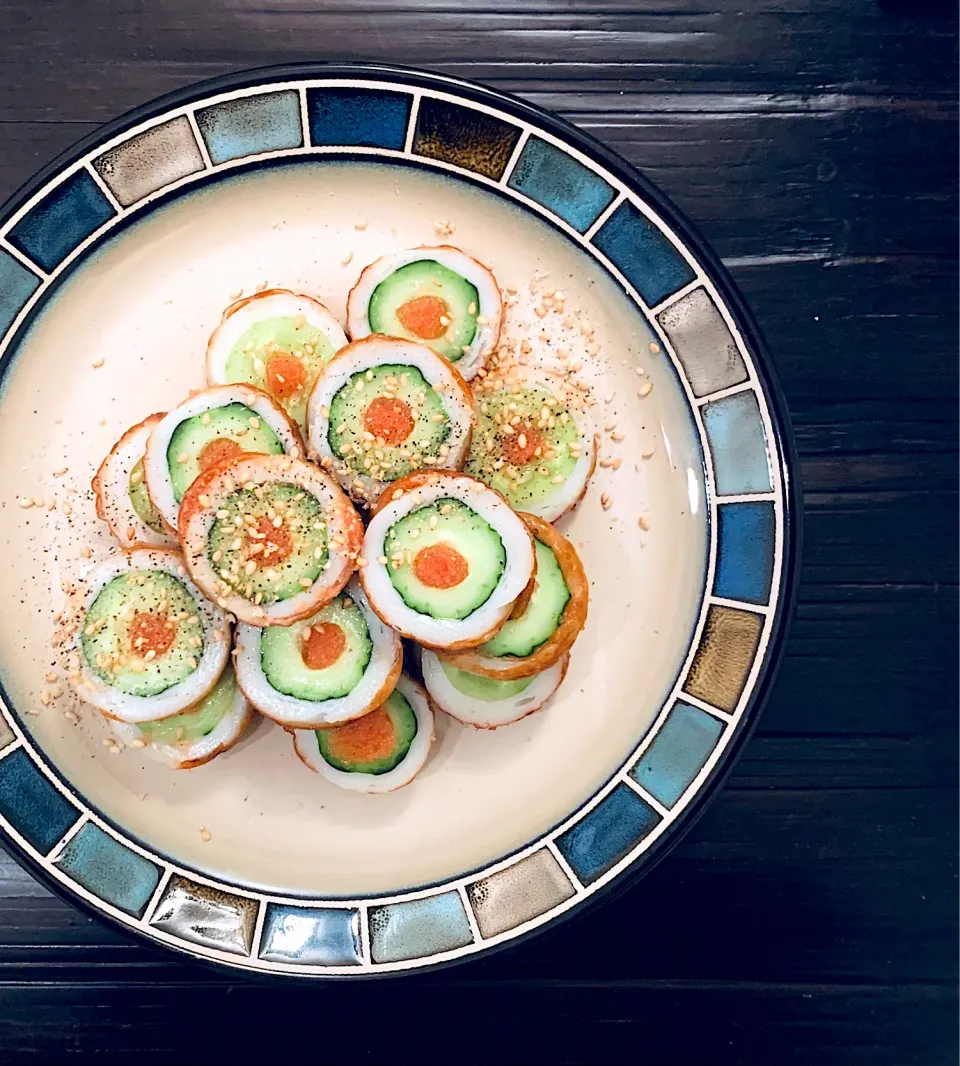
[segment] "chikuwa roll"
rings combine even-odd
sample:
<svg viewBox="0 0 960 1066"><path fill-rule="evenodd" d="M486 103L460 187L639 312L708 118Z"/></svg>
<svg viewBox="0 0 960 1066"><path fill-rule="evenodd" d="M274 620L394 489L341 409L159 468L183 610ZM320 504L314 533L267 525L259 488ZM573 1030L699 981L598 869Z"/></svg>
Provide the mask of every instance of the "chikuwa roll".
<svg viewBox="0 0 960 1066"><path fill-rule="evenodd" d="M589 586L582 563L572 544L548 523L532 515L520 514L535 540L537 567L533 592L521 613L515 612L491 639L477 647L441 655L451 667L496 680L512 681L540 674L561 660L570 650L586 622L589 596Z"/></svg>
<svg viewBox="0 0 960 1066"><path fill-rule="evenodd" d="M425 344L456 366L465 380L471 380L498 342L502 321L502 302L499 287L493 274L474 258L452 246L423 247L387 254L365 268L349 295L347 310L348 334L355 341L374 332Z"/></svg>
<svg viewBox="0 0 960 1066"><path fill-rule="evenodd" d="M308 618L289 627L238 627L235 655L236 669L240 685L248 698L261 713L289 729L317 729L338 725L359 717L381 705L394 688L401 671L403 658L401 640L370 608L359 584L354 578L343 593Z"/></svg>
<svg viewBox="0 0 960 1066"><path fill-rule="evenodd" d="M348 342L344 331L329 310L315 298L283 289L269 289L236 301L227 308L207 345L206 370L208 385L248 383L268 393L301 428L305 429L306 404L312 387L323 367Z"/></svg>
<svg viewBox="0 0 960 1066"><path fill-rule="evenodd" d="M533 539L527 527L498 494L475 479L459 474L439 472L408 475L383 494L367 527L363 551L367 564L359 576L372 608L387 623L403 635L429 647L456 650L473 647L491 638L504 623L536 572Z"/></svg>
<svg viewBox="0 0 960 1066"><path fill-rule="evenodd" d="M150 499L169 531L177 532L179 506L188 488L201 473L244 454L286 454L300 459L305 453L302 438L297 427L282 408L266 393L250 385L223 385L199 391L168 413L154 426L147 443L144 465L146 484Z"/></svg>
<svg viewBox="0 0 960 1066"><path fill-rule="evenodd" d="M138 724L111 721L111 731L124 744L142 749L149 758L165 763L175 769L191 769L207 763L236 744L243 735L253 716L253 710L237 684L233 670L228 664L212 691L197 704L177 714L159 721Z"/></svg>
<svg viewBox="0 0 960 1066"><path fill-rule="evenodd" d="M185 493L179 512L180 537L190 575L203 592L240 621L257 626L285 626L310 617L337 596L360 562L363 526L353 506L332 476L304 461L285 455L247 455L202 473Z"/></svg>
<svg viewBox="0 0 960 1066"><path fill-rule="evenodd" d="M569 660L569 653L541 673L517 680L498 680L457 669L429 649L422 649L421 664L425 686L432 700L440 709L464 724L485 729L493 729L517 721L542 708L553 696L565 676Z"/></svg>
<svg viewBox="0 0 960 1066"><path fill-rule="evenodd" d="M113 447L98 469L92 481L97 516L107 523L111 531L123 548L142 546L177 547L177 539L166 531L161 516L151 502L146 488L143 463L147 442L153 429L165 416L162 412L150 416L126 431Z"/></svg>
<svg viewBox="0 0 960 1066"><path fill-rule="evenodd" d="M418 683L401 674L394 690L379 707L360 718L330 729L313 731L299 730L293 733L296 753L304 764L338 787L365 793L388 793L410 783L426 762L434 736L434 717L427 694Z"/></svg>
<svg viewBox="0 0 960 1066"><path fill-rule="evenodd" d="M427 468L459 469L466 459L475 418L471 391L455 368L424 345L377 335L352 343L339 352L318 378L308 405L308 431L310 451L355 499L367 505L374 503L388 485L414 471Z"/></svg>
<svg viewBox="0 0 960 1066"><path fill-rule="evenodd" d="M229 654L229 621L223 610L207 600L189 577L180 554L169 550L143 548L116 554L94 568L76 594L77 617L69 674L79 696L112 718L137 724L166 718L199 703L213 688L224 670Z"/></svg>
<svg viewBox="0 0 960 1066"><path fill-rule="evenodd" d="M489 375L474 387L478 422L464 470L499 491L516 510L531 513L552 522L577 505L584 494L596 465L598 442L587 413L564 380L554 373L521 364Z"/></svg>

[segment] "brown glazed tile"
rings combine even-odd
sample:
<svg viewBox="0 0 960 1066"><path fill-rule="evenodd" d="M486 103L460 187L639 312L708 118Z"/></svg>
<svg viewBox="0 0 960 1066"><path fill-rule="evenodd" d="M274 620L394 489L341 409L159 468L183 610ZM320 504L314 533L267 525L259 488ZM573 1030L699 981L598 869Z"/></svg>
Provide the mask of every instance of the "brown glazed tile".
<svg viewBox="0 0 960 1066"><path fill-rule="evenodd" d="M181 116L151 128L109 150L95 160L93 165L120 204L126 207L180 179L204 169L204 163L188 119Z"/></svg>
<svg viewBox="0 0 960 1066"><path fill-rule="evenodd" d="M685 691L711 705L729 713L734 711L755 658L764 621L760 615L714 604L710 609L700 643L684 687Z"/></svg>
<svg viewBox="0 0 960 1066"><path fill-rule="evenodd" d="M475 913L481 934L485 937L491 937L524 923L559 905L574 894L574 887L552 854L545 848L528 856L516 864L468 886L468 894Z"/></svg>
<svg viewBox="0 0 960 1066"><path fill-rule="evenodd" d="M170 880L150 924L164 930L181 939L235 954L250 954L258 904L255 899L235 895L194 882L176 874Z"/></svg>
<svg viewBox="0 0 960 1066"><path fill-rule="evenodd" d="M456 165L494 180L500 179L522 132L518 127L478 111L463 106L426 98L421 101L413 144L413 153Z"/></svg>

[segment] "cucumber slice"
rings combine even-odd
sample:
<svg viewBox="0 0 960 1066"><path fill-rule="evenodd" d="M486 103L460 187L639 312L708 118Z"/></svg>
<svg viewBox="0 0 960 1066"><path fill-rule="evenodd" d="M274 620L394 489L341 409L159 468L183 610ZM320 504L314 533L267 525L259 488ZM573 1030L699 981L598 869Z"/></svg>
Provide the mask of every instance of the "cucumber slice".
<svg viewBox="0 0 960 1066"><path fill-rule="evenodd" d="M184 681L196 670L204 648L204 629L192 596L177 578L162 570L133 570L111 580L102 588L85 613L81 626L80 645L87 667L101 681L127 695L144 697L155 696Z"/></svg>
<svg viewBox="0 0 960 1066"><path fill-rule="evenodd" d="M498 585L506 564L506 551L499 533L475 511L459 500L441 498L408 514L392 525L385 539L385 551L389 561L388 572L391 583L406 605L413 610L437 619L464 619L484 604ZM431 550L440 545L453 551L466 567L465 577L448 587L438 587L426 584L416 574Z"/></svg>
<svg viewBox="0 0 960 1066"><path fill-rule="evenodd" d="M270 481L253 489L238 489L220 503L216 518L207 535L207 558L218 574L247 599L266 606L287 599L309 588L322 572L329 557L327 528L322 504L315 496L294 484Z"/></svg>
<svg viewBox="0 0 960 1066"><path fill-rule="evenodd" d="M347 596L330 603L310 619L287 627L267 627L263 629L260 644L261 668L271 687L284 694L301 700L324 701L345 696L355 689L363 676L372 655L372 644L367 623L359 607ZM325 649L338 653L328 665L313 669L308 663L310 645L307 633L308 628L312 633L319 631L328 642Z"/></svg>
<svg viewBox="0 0 960 1066"><path fill-rule="evenodd" d="M514 697L525 691L535 681L535 676L511 681L499 681L482 676L468 673L439 660L440 668L457 691L470 698L487 702L496 702Z"/></svg>
<svg viewBox="0 0 960 1066"><path fill-rule="evenodd" d="M565 608L570 599L570 592L564 580L560 566L552 550L540 541L535 541L537 568L534 591L526 610L519 618L508 620L491 640L482 645L479 650L488 655L499 657L508 655L520 657L528 656L551 636L556 629Z"/></svg>
<svg viewBox="0 0 960 1066"><path fill-rule="evenodd" d="M516 390L506 389L482 397L478 405L478 423L464 471L480 479L504 495L516 510L532 510L560 491L563 484L576 471L579 454L580 434L575 418L559 399L539 387Z"/></svg>
<svg viewBox="0 0 960 1066"><path fill-rule="evenodd" d="M128 488L128 494L135 513L147 526L155 532L163 534L164 530L161 518L151 501L145 485L143 457L141 457L136 463L131 471Z"/></svg>
<svg viewBox="0 0 960 1066"><path fill-rule="evenodd" d="M236 341L226 358L224 380L228 382L244 382L252 384L272 394L296 422L302 426L304 422L309 391L323 367L335 354L334 346L326 334L307 321L296 324L296 316L274 316L253 323ZM294 369L294 378L289 375L283 380L278 380L278 372L283 379L281 362Z"/></svg>
<svg viewBox="0 0 960 1066"><path fill-rule="evenodd" d="M408 700L395 689L383 705L363 717L334 728L316 732L320 755L329 765L343 772L381 775L393 770L407 754L418 730L417 718Z"/></svg>
<svg viewBox="0 0 960 1066"><path fill-rule="evenodd" d="M228 668L224 671L213 690L197 707L156 722L144 722L138 727L147 743L187 746L209 735L234 707L237 695L237 684L233 670Z"/></svg>
<svg viewBox="0 0 960 1066"><path fill-rule="evenodd" d="M279 454L284 452L284 445L271 427L255 412L242 403L232 403L187 418L176 427L167 446L166 458L175 499L179 503L186 491L204 467L204 449L218 440L231 441L236 445L235 453ZM229 454L229 445L224 445L221 454L226 458Z"/></svg>
<svg viewBox="0 0 960 1066"><path fill-rule="evenodd" d="M423 259L398 268L385 278L375 289L369 302L367 314L371 331L423 343L454 363L464 355L463 349L470 346L477 329L479 295L476 287L459 274L434 260ZM439 323L442 333L424 324L435 321L438 311L446 321ZM423 301L418 315L416 301Z"/></svg>
<svg viewBox="0 0 960 1066"><path fill-rule="evenodd" d="M450 421L440 396L431 386L417 367L399 364L384 364L355 374L336 392L330 405L328 443L333 454L346 462L357 474L368 474L382 481L393 481L423 466L423 457L444 458L447 450L444 445L450 434ZM387 416L385 437L379 436L380 419L373 417L378 408L382 418L385 407ZM400 436L408 426L410 431Z"/></svg>

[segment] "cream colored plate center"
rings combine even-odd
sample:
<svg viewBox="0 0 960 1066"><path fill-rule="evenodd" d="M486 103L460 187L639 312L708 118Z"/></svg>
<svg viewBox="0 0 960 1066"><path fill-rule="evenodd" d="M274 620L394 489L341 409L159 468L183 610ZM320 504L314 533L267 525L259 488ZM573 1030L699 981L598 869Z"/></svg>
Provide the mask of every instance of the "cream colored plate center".
<svg viewBox="0 0 960 1066"><path fill-rule="evenodd" d="M26 719L36 741L77 789L125 830L172 857L219 877L311 895L389 892L461 874L522 846L570 813L616 770L655 717L685 656L704 580L706 528L699 448L683 395L663 355L650 354L651 332L608 277L565 237L494 195L407 168L345 163L303 164L234 178L184 198L127 229L70 278L36 323L5 380L0 410L0 479L7 546L0 562L0 667L9 694ZM61 603L60 583L114 548L95 515L88 483L99 461L126 427L202 388L205 341L237 289L250 293L265 282L318 295L343 322L347 292L363 266L386 251L426 243L455 243L490 266L503 286L517 287L519 302L508 310L507 333L534 341L546 330L557 346L586 348L581 333L561 326L567 316L594 325L599 355L583 354L584 374L596 382L594 414L603 433L603 455L623 458L619 469L600 468L579 511L560 524L580 549L591 583L591 613L560 694L546 710L495 732L473 731L439 715L436 744L425 769L410 787L388 796L363 796L337 790L300 764L284 731L261 720L238 747L203 769L173 772L129 750L114 756L102 745L107 729L91 709L73 726L64 715L68 699L40 706L45 672L58 666L50 647L53 613ZM565 295L565 314L537 318L528 284L538 272ZM20 495L71 502L72 514L16 506ZM454 234L438 237L437 223L452 223ZM647 379L654 389L643 399L637 393Z"/></svg>

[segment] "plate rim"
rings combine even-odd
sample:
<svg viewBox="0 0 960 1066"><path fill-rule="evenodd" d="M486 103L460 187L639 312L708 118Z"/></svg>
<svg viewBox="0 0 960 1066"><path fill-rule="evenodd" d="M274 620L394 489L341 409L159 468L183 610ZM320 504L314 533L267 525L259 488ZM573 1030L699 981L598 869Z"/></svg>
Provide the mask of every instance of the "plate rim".
<svg viewBox="0 0 960 1066"><path fill-rule="evenodd" d="M417 974L462 964L520 944L628 891L679 844L715 799L755 730L782 663L795 613L803 535L803 507L796 444L788 409L769 349L753 313L726 267L684 212L636 167L585 131L555 113L502 90L443 73L395 64L306 61L245 69L196 82L150 100L101 125L63 151L19 186L0 206L0 219L8 219L57 174L128 129L178 108L228 92L288 81L350 79L388 82L449 93L492 108L542 128L594 160L643 198L663 219L704 269L728 308L748 350L767 407L774 438L770 461L776 463L781 486L783 538L778 593L765 650L733 734L691 799L674 818L667 833L660 834L641 854L613 877L570 906L502 940L481 940L475 950L448 958L423 957L401 968L373 969L367 967L343 973L264 970L200 953L186 939L175 944L118 918L56 878L0 826L0 845L17 863L61 899L137 944L146 944L219 971L260 981L297 982L312 980L369 979ZM305 899L302 894L266 892L272 898ZM434 887L469 876L470 870L434 883ZM77 791L55 766L51 768L75 796ZM537 841L528 841L508 854L523 852ZM631 757L610 776L613 781L630 762ZM77 825L97 824L82 816ZM507 854L491 863L500 868ZM589 804L596 791L575 808Z"/></svg>

